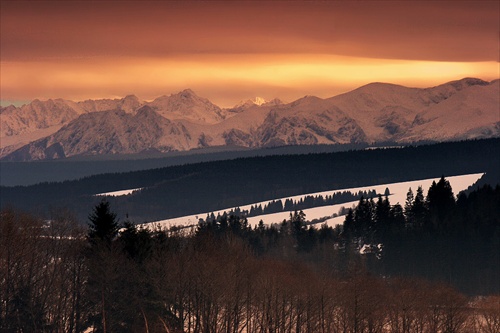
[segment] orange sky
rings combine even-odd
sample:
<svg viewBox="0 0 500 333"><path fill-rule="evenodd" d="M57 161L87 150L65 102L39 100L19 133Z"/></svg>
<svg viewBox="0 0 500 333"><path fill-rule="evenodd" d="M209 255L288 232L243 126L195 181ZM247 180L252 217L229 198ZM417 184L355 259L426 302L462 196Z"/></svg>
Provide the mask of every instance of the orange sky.
<svg viewBox="0 0 500 333"><path fill-rule="evenodd" d="M11 2L1 1L0 94L2 103L61 97L76 100L91 98L117 98L132 93L146 100L188 88L222 106L230 106L243 99L259 96L266 98L278 97L290 101L305 95L328 97L374 81L397 83L410 86L429 86L469 76L490 80L499 78L499 1L398 1L249 1L243 2L215 1L168 2L122 1L51 1Z"/></svg>

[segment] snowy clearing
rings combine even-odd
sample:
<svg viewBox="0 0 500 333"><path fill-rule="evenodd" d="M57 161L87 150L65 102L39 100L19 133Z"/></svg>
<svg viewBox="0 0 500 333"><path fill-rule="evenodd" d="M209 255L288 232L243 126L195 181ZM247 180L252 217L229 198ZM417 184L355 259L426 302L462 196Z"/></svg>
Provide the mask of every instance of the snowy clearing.
<svg viewBox="0 0 500 333"><path fill-rule="evenodd" d="M375 190L379 194L383 194L387 187L390 192L389 200L392 205L397 203L404 205L409 188L416 192L418 186L422 186L425 196L433 181L439 181L440 177L427 179L394 183L374 185L362 187L337 189L288 197L273 199L276 201L281 200L283 204L288 198L297 201L306 196L323 196L332 195L337 192L349 191L353 193ZM331 227L342 224L345 218L344 216L333 217L333 214L338 214L340 209L343 207L349 208L357 204L357 200L352 202L312 208L303 210L308 221L322 218L327 220L316 225L319 226L324 223ZM193 227L197 225L200 218L204 219L211 211L197 214L158 221L143 224L144 227L160 227L166 229L173 227ZM455 195L466 189L484 175L484 173L477 173L465 175L445 177L450 183ZM269 225L282 222L290 217L290 212L278 212L280 213L266 214L247 218L249 224L253 227L257 225L261 219L265 224ZM261 205L263 206L274 200L268 200L247 205L239 206L240 210L250 210L252 205ZM237 207L233 207L212 212L217 216L217 215L225 213Z"/></svg>
<svg viewBox="0 0 500 333"><path fill-rule="evenodd" d="M95 196L122 196L131 194L135 191L139 191L143 189L144 188L135 188L133 189L129 189L116 191L108 192L103 193L95 194Z"/></svg>

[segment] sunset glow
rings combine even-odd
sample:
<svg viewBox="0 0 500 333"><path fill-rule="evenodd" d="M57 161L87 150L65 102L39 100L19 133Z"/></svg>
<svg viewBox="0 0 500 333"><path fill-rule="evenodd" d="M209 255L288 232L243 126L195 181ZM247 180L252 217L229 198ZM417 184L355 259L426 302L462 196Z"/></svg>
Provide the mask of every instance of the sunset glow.
<svg viewBox="0 0 500 333"><path fill-rule="evenodd" d="M170 2L166 3L154 2L45 2L1 3L1 94L2 106L8 101L25 101L35 99L62 98L75 100L122 97L134 93L141 99L148 100L188 88L222 106L231 106L241 100L255 96L270 98L278 97L289 101L307 95L329 97L375 81L422 87L470 76L488 80L499 79L498 38L499 27L497 2L357 2L269 2Z"/></svg>

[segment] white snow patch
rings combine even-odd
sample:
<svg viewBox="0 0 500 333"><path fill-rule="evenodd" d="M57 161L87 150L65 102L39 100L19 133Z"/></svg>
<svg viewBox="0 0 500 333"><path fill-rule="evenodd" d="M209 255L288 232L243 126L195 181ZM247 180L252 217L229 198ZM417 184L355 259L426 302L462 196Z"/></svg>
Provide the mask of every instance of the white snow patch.
<svg viewBox="0 0 500 333"><path fill-rule="evenodd" d="M326 206L316 207L302 210L306 215L306 219L310 221L327 217L331 217L335 214L338 214L339 210L343 207L349 208L357 204L358 201L354 201L345 203ZM285 212L281 212L250 217L247 218L249 225L253 226L258 225L261 219L265 224L276 223L280 223L284 220L289 220L291 212L287 211ZM320 226L321 224L326 222L316 223L316 226ZM341 223L343 223L343 216Z"/></svg>
<svg viewBox="0 0 500 333"><path fill-rule="evenodd" d="M255 104L260 106L261 105L265 104L267 102L264 98L260 97L256 97L251 101Z"/></svg>
<svg viewBox="0 0 500 333"><path fill-rule="evenodd" d="M94 195L97 196L122 196L131 194L135 191L139 191L143 189L144 188L135 188L133 189L119 190L117 191L107 192L96 194Z"/></svg>
<svg viewBox="0 0 500 333"><path fill-rule="evenodd" d="M373 190L377 193L383 195L386 188L390 191L389 200L392 206L397 203L404 205L409 187L415 194L418 187L422 186L425 196L433 181L438 182L440 177L434 178L419 180L351 188L337 189L288 197L273 199L276 201L281 200L284 206L285 200L290 199L295 202L307 196L316 196L321 195L325 197L329 195L333 195L337 192L349 191L353 193L358 193L359 191L368 192ZM346 216L340 216L334 217L342 207L349 208L357 204L357 200L352 202L312 208L302 210L306 215L306 219L310 221L317 219L327 218L324 222L320 222L314 225L318 227L325 223L328 227L333 227L344 222ZM193 227L197 225L200 218L203 219L212 212L207 212L186 216L174 218L143 224L146 227L160 227L166 229L173 227ZM461 191L466 189L484 175L484 173L445 177L450 183L455 195ZM253 227L257 225L261 219L267 226L276 223L280 223L284 220L288 220L290 216L290 211L270 214L265 214L247 218L249 225ZM250 210L251 206L264 206L273 200L268 200L247 205L239 206L241 211ZM232 207L213 212L215 216L228 212L237 207Z"/></svg>

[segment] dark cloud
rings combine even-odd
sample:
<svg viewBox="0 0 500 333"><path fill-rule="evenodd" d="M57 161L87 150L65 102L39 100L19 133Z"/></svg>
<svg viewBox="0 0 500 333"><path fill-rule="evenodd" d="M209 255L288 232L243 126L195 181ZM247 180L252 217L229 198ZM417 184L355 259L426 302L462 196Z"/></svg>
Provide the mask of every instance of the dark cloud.
<svg viewBox="0 0 500 333"><path fill-rule="evenodd" d="M291 54L310 53L331 54L373 58L454 61L498 61L499 5L498 1L401 1L397 1L267 2L198 2L122 1L97 2L91 1L17 2L1 2L1 61L129 56L146 57L163 57L186 54Z"/></svg>
<svg viewBox="0 0 500 333"><path fill-rule="evenodd" d="M474 76L489 80L499 78L499 1L200 1L0 1L1 98L8 100L44 99L60 97L79 100L90 98L117 97L132 93L147 99L189 88L227 107L254 94L268 98L278 97L290 100L309 94L327 97L373 81L379 81L424 87L467 76Z"/></svg>

